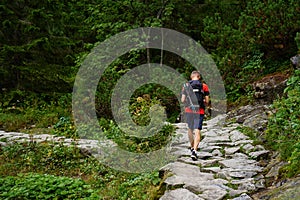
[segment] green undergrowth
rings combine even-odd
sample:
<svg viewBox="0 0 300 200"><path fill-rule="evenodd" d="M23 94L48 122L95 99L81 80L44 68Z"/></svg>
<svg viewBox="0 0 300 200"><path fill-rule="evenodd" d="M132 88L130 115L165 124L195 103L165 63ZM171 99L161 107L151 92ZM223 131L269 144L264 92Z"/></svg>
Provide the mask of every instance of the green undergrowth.
<svg viewBox="0 0 300 200"><path fill-rule="evenodd" d="M287 87L285 91L286 96L274 102L273 109L275 110L274 114L270 117L266 134L267 144L270 148L279 152L282 160L287 161L289 164L282 169L282 176L292 177L300 173L300 134L300 74L300 70L296 70L293 76L289 79L287 83Z"/></svg>
<svg viewBox="0 0 300 200"><path fill-rule="evenodd" d="M0 198L5 199L103 199L155 199L162 193L161 188L162 179L159 176L159 171L137 174L121 172L110 168L102 164L94 158L84 156L76 146L66 147L61 145L55 146L49 143L37 144L39 143L24 143L22 144L15 144L0 148Z"/></svg>
<svg viewBox="0 0 300 200"><path fill-rule="evenodd" d="M56 144L49 142L37 143L32 140L21 144L16 143L0 148L0 193L4 199L31 199L35 197L39 199L136 199L158 199L163 194L162 179L159 175L158 171L136 174L119 171L110 168L102 164L96 159L85 154L74 143L73 146L67 147L62 144ZM48 99L46 95L42 97L36 94L29 94L18 91L18 92L7 94L1 106L0 125L1 129L8 131L23 131L31 134L44 133L48 133L71 138L79 138L71 115L70 106L71 98L67 95L59 95L55 98ZM101 118L99 124L107 138L112 140L118 144L120 148L132 152L143 153L156 150L167 144L173 136L175 130L174 126L165 124L161 130L155 130L154 136L142 138L129 136L119 128L117 124L112 120ZM149 113L152 106L161 103L156 99L147 99L139 98L135 101L133 101L129 110L135 123L141 126L147 126L150 122ZM87 124L84 132L89 133L89 127ZM152 120L159 120L155 117L150 119ZM39 101L35 100L36 97Z"/></svg>
<svg viewBox="0 0 300 200"><path fill-rule="evenodd" d="M0 178L0 197L4 199L96 199L100 199L100 197L95 190L90 187L92 186L87 184L80 179L74 179L66 177L60 177L52 175L44 174L39 174L29 173L27 174L20 174L17 176L9 176Z"/></svg>
<svg viewBox="0 0 300 200"><path fill-rule="evenodd" d="M1 100L0 105L0 129L7 131L28 131L31 129L38 129L45 128L43 129L53 128L53 124L54 125L59 122L60 118L63 117L69 118L71 114L71 94L67 93L59 94L39 94L31 92L27 92L19 90L13 91L0 93Z"/></svg>

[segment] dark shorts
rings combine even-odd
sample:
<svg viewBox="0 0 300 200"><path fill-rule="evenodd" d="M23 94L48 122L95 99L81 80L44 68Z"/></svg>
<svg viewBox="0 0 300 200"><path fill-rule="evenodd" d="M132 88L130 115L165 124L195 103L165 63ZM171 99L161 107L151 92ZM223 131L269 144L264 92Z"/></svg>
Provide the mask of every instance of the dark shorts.
<svg viewBox="0 0 300 200"><path fill-rule="evenodd" d="M189 129L197 129L202 130L202 127L204 116L203 114L191 113L184 113L186 114L186 118L188 125Z"/></svg>

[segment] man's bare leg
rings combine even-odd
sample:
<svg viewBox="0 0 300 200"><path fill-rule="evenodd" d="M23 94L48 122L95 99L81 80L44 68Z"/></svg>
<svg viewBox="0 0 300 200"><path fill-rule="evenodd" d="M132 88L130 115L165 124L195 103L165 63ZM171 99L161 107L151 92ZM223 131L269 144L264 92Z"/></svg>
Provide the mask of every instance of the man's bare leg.
<svg viewBox="0 0 300 200"><path fill-rule="evenodd" d="M188 129L188 135L191 146L192 149L194 146L194 142L193 129Z"/></svg>
<svg viewBox="0 0 300 200"><path fill-rule="evenodd" d="M194 149L197 151L199 143L200 143L200 138L201 140L200 136L201 138L200 131L199 129L195 129L195 137L193 141L194 144L193 145Z"/></svg>

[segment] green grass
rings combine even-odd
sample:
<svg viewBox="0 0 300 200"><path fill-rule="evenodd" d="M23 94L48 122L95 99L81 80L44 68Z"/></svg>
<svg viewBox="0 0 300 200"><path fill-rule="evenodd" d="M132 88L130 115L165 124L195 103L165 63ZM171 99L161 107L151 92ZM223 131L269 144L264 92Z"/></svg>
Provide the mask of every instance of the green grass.
<svg viewBox="0 0 300 200"><path fill-rule="evenodd" d="M52 195L59 199L78 199L76 198L101 199L156 199L163 193L161 185L162 181L157 170L150 173L133 174L117 171L99 163L100 162L92 157L86 157L82 155L77 147L54 146L50 143L36 144L38 143L25 143L21 144L15 144L5 147L0 148L0 194L7 199L26 198L30 198L39 194L39 199L46 199Z"/></svg>

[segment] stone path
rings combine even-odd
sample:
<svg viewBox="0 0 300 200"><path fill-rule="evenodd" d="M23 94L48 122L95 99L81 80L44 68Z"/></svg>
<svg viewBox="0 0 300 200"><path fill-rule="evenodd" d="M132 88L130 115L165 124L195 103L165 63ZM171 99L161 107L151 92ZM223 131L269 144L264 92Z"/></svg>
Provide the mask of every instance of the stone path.
<svg viewBox="0 0 300 200"><path fill-rule="evenodd" d="M58 136L46 134L41 134L33 135L24 133L14 132L8 132L0 131L0 147L2 146L6 146L9 144L16 142L16 143L29 142L47 142L58 143L67 146L75 145L79 148L85 153L89 153L92 152L99 142L98 140L79 139L77 140L72 139L64 137L65 136Z"/></svg>
<svg viewBox="0 0 300 200"><path fill-rule="evenodd" d="M169 164L161 169L161 173L167 177L164 181L166 191L160 200L218 200L225 199L244 200L251 199L249 193L265 187L265 181L264 176L260 174L263 170L258 161L269 153L260 145L254 145L253 141L236 129L239 124L229 124L225 125L225 116L220 116L207 122L202 131L202 139L199 146L200 150L198 153L200 158L196 161L192 161L190 157L189 144L187 134L187 127L185 123L176 124L178 134L182 135L179 142L173 147L174 153L178 155L177 161Z"/></svg>
<svg viewBox="0 0 300 200"><path fill-rule="evenodd" d="M170 163L162 168L160 172L165 175L164 186L166 190L160 200L219 200L224 199L245 200L250 199L250 193L265 187L265 181L264 176L260 173L264 170L259 164L259 160L264 158L268 153L262 145L254 145L253 141L236 129L240 125L235 123L229 124L225 124L225 115L207 121L202 132L202 139L199 146L199 159L193 162L190 157L189 144L187 134L187 127L185 123L174 124L177 126L177 132L180 136L172 148L172 152L179 157L176 162ZM80 139L75 141L71 139L46 134L36 135L32 135L21 133L0 131L0 146L5 146L10 143L27 141L38 142L43 142L47 141L54 142L58 142L68 146L75 144L84 152L92 151L99 141L95 140Z"/></svg>

